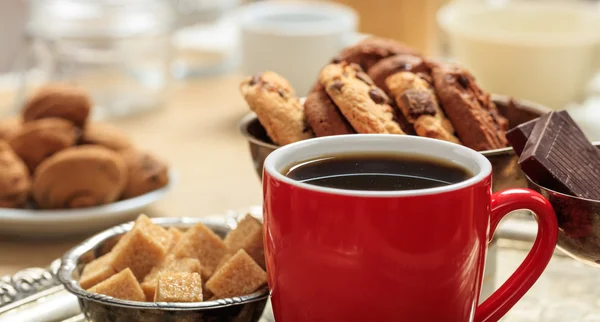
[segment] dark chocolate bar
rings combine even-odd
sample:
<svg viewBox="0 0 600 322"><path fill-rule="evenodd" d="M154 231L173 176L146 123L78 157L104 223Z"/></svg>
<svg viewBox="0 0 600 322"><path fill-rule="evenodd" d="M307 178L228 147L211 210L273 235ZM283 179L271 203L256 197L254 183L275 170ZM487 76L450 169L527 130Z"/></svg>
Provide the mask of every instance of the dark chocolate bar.
<svg viewBox="0 0 600 322"><path fill-rule="evenodd" d="M506 133L506 137L515 152L516 155L519 156L521 155L523 150L534 127L539 118L537 118L521 124L517 126L510 130Z"/></svg>
<svg viewBox="0 0 600 322"><path fill-rule="evenodd" d="M550 189L560 192L590 199L600 200L600 151L591 144L584 134L567 113L551 112L540 117L534 127L519 159L520 168L535 182Z"/></svg>
<svg viewBox="0 0 600 322"><path fill-rule="evenodd" d="M516 154L516 155L520 156L523 150L536 123L539 118L537 118L521 124L513 128L506 133L506 137ZM563 115L569 114L565 111L559 111L555 113Z"/></svg>

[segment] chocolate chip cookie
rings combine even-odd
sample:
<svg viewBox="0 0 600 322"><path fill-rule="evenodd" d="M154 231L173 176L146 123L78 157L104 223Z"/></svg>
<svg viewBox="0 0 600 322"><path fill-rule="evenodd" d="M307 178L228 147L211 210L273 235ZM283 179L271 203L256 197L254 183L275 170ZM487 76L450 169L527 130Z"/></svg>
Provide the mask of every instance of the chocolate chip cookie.
<svg viewBox="0 0 600 322"><path fill-rule="evenodd" d="M119 199L127 181L127 168L124 160L118 153L102 146L87 145L68 148L59 152L43 161L36 170L34 174L32 190L33 197L39 208L48 209L81 208L111 203Z"/></svg>
<svg viewBox="0 0 600 322"><path fill-rule="evenodd" d="M481 89L476 83L472 75L462 67L452 64L434 64L432 71L435 89L446 113L454 126L459 137L464 145L478 151L502 148L508 145L505 133L509 123L498 111L489 94Z"/></svg>
<svg viewBox="0 0 600 322"><path fill-rule="evenodd" d="M336 135L351 134L356 132L354 130L328 95L324 88L310 93L306 98L304 105L306 117L310 125L317 137Z"/></svg>
<svg viewBox="0 0 600 322"><path fill-rule="evenodd" d="M414 73L406 71L401 71L390 76L386 79L386 83L396 102L398 107L409 122L414 126L416 134L420 136L444 140L455 143L461 143L454 134L454 128L443 112L438 103L436 95L428 82Z"/></svg>
<svg viewBox="0 0 600 322"><path fill-rule="evenodd" d="M276 73L267 71L261 74L246 78L240 85L240 89L251 110L255 112L260 122L264 127L269 137L278 145L283 145L310 138L314 136L305 118L303 107L291 86L285 79Z"/></svg>
<svg viewBox="0 0 600 322"><path fill-rule="evenodd" d="M81 89L76 87L64 84L50 84L41 88L29 99L24 108L23 113L23 118L25 122L49 117L61 118L69 121L79 127L84 127L91 109L91 101L87 93Z"/></svg>
<svg viewBox="0 0 600 322"><path fill-rule="evenodd" d="M368 74L377 86L386 91L389 95L390 93L385 82L386 78L396 73L403 71L409 71L415 73L429 73L429 69L422 58L414 55L397 55L385 58L374 65L368 70Z"/></svg>
<svg viewBox="0 0 600 322"><path fill-rule="evenodd" d="M373 84L373 82L365 72L358 65L345 62L340 62L327 65L321 71L319 77L320 82L326 90L328 94L347 120L358 133L404 134L399 124L394 121L394 115L390 100L384 92Z"/></svg>
<svg viewBox="0 0 600 322"><path fill-rule="evenodd" d="M31 185L31 181L28 169L24 163L14 152L6 142L0 139L0 207L7 208L20 208L24 207L28 197Z"/></svg>
<svg viewBox="0 0 600 322"><path fill-rule="evenodd" d="M74 145L77 139L78 131L76 127L70 122L59 118L45 118L31 121L24 124L19 131L14 134L9 138L8 143L15 152L25 163L32 173L43 160L55 153Z"/></svg>
<svg viewBox="0 0 600 322"><path fill-rule="evenodd" d="M384 58L396 55L405 54L419 56L417 51L399 42L390 39L375 37L370 37L361 41L354 45L344 49L332 60L332 63L337 63L343 61L359 64L364 70L368 71L371 67Z"/></svg>

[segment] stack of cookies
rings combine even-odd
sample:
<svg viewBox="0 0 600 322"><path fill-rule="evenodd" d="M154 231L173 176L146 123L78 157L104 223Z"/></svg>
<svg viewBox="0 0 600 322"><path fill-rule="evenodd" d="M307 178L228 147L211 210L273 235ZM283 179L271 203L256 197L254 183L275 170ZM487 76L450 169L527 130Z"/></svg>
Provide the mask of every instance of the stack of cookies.
<svg viewBox="0 0 600 322"><path fill-rule="evenodd" d="M498 111L489 94L480 88L467 70L455 64L439 62L425 58L409 47L389 39L371 37L343 50L322 69L315 85L302 104L289 83L282 77L270 71L249 77L241 83L241 91L250 108L254 111L274 144L283 145L314 137L357 133L374 134L404 134L417 135L462 144L475 150L482 151L507 147L506 133L509 123Z"/></svg>
<svg viewBox="0 0 600 322"><path fill-rule="evenodd" d="M60 84L52 84L39 89L28 101L19 116L0 121L0 207L52 209L81 208L106 204L122 199L132 198L164 186L168 183L168 170L165 164L150 154L136 149L127 136L118 129L108 124L88 121L92 106L89 96L78 88Z"/></svg>

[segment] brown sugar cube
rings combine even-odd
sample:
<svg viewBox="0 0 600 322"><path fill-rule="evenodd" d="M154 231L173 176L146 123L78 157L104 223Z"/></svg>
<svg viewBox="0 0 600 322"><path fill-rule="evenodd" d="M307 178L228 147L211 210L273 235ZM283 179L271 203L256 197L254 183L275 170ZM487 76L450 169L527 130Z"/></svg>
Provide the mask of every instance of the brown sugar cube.
<svg viewBox="0 0 600 322"><path fill-rule="evenodd" d="M114 236L107 239L102 243L97 251L102 254L106 254L109 253L124 236L122 235L116 235L118 236Z"/></svg>
<svg viewBox="0 0 600 322"><path fill-rule="evenodd" d="M172 254L168 254L160 265L154 267L145 277L141 285L148 301L152 301L155 295L155 291L159 274L170 273L201 273L201 265L197 258L177 258Z"/></svg>
<svg viewBox="0 0 600 322"><path fill-rule="evenodd" d="M210 290L209 291L205 284L203 286L203 300L206 301L206 299L207 299L211 301L213 300L214 296Z"/></svg>
<svg viewBox="0 0 600 322"><path fill-rule="evenodd" d="M212 274L227 250L226 246L219 236L203 224L199 223L184 232L179 243L174 247L173 252L177 258L182 258L186 257L197 258L200 262L202 266L202 278L207 280Z"/></svg>
<svg viewBox="0 0 600 322"><path fill-rule="evenodd" d="M109 296L120 299L134 301L145 301L145 296L139 284L131 270L127 268L109 278L104 281L99 283L88 290L90 292Z"/></svg>
<svg viewBox="0 0 600 322"><path fill-rule="evenodd" d="M117 272L129 267L140 282L150 270L161 262L166 254L171 243L172 235L165 229L153 223L147 216L142 214L136 220L133 229L124 235L110 252L114 254L112 264Z"/></svg>
<svg viewBox="0 0 600 322"><path fill-rule="evenodd" d="M136 226L119 241L112 251L113 255L112 265L115 270L120 271L129 267L140 282L150 271L153 267L159 264L163 259L167 252L167 248L146 232L141 227Z"/></svg>
<svg viewBox="0 0 600 322"><path fill-rule="evenodd" d="M170 227L168 230L168 231L171 235L171 242L169 248L169 250L173 249L174 246L180 241L183 234L182 231L175 227Z"/></svg>
<svg viewBox="0 0 600 322"><path fill-rule="evenodd" d="M202 302L203 298L202 287L202 280L200 274L196 273L163 273L159 275L156 289L154 301L159 302Z"/></svg>
<svg viewBox="0 0 600 322"><path fill-rule="evenodd" d="M243 249L263 268L265 267L265 262L263 240L263 226L261 222L251 215L246 215L238 224L236 228L228 233L224 241L229 251L233 254L237 252L238 250Z"/></svg>
<svg viewBox="0 0 600 322"><path fill-rule="evenodd" d="M87 289L99 283L116 274L116 270L111 266L112 256L111 252L104 255L90 262L84 266L79 282L80 285L83 289Z"/></svg>
<svg viewBox="0 0 600 322"><path fill-rule="evenodd" d="M213 294L219 298L225 298L250 294L256 290L261 286L267 283L267 276L265 271L242 249L234 255L218 270L214 274L207 282L206 286Z"/></svg>
<svg viewBox="0 0 600 322"><path fill-rule="evenodd" d="M173 233L158 225L153 223L149 217L143 214L138 216L135 222L135 226L138 226L151 236L156 239L159 243L165 247L169 248L172 242Z"/></svg>
<svg viewBox="0 0 600 322"><path fill-rule="evenodd" d="M228 251L221 259L219 263L216 267L215 270L216 271L222 267L234 254L236 252Z"/></svg>

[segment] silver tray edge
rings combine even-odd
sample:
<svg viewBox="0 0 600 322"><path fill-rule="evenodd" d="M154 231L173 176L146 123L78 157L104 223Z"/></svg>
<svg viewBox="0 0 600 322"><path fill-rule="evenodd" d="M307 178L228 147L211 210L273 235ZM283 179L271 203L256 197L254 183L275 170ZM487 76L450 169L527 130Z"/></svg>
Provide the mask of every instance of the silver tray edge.
<svg viewBox="0 0 600 322"><path fill-rule="evenodd" d="M25 309L25 307L47 297L54 295L59 292L66 292L64 288L56 278L56 273L60 264L60 259L56 259L48 268L28 268L18 272L12 276L8 275L0 278L0 321L2 316L14 310ZM530 242L534 240L537 232L537 226L534 220L529 219L526 217L510 218L503 222L496 233L497 238L517 241ZM238 216L249 213L261 218L260 207L254 206L243 212L231 211L225 213L230 216L234 214ZM81 316L77 315L65 320L70 322L83 321Z"/></svg>

